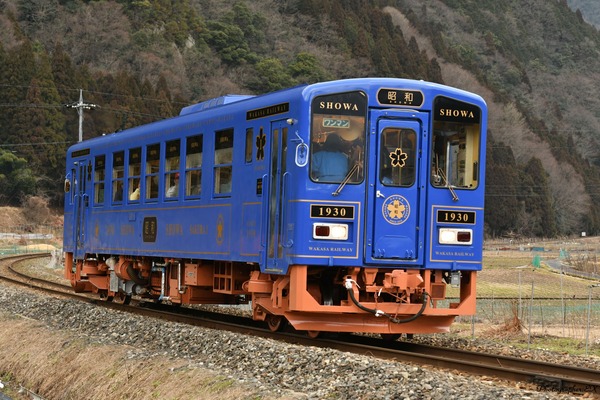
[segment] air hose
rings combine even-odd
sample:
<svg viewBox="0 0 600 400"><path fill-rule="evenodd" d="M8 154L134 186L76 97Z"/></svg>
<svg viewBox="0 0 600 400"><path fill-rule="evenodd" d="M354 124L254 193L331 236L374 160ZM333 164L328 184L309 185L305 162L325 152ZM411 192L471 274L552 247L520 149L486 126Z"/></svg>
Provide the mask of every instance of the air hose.
<svg viewBox="0 0 600 400"><path fill-rule="evenodd" d="M428 302L427 300L429 296L427 292L423 292L423 303L420 310L412 316L405 319L398 319L388 314L381 310L373 309L363 306L356 298L353 291L352 286L355 281L349 278L347 278L344 285L352 301L356 306L362 310L370 313L378 317L382 316L386 317L393 323L399 324L411 322L421 316L425 310Z"/></svg>

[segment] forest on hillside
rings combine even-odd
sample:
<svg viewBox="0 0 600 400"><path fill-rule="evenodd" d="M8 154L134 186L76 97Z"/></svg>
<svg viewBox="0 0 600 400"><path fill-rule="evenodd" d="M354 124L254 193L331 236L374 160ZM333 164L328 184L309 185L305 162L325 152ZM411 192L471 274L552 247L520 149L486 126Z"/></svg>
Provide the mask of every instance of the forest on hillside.
<svg viewBox="0 0 600 400"><path fill-rule="evenodd" d="M533 0L527 9L515 9L509 0L347 0L267 0L263 1L187 0L88 1L80 0L0 0L0 164L1 204L17 205L33 194L60 205L65 151L78 137L78 117L75 110L66 106L78 101L81 88L85 102L100 106L84 113L84 139L176 115L183 106L228 93L257 94L299 84L340 78L370 76L393 76L429 80L481 93L490 106L490 145L488 149L486 220L488 236L512 235L551 236L579 233L600 234L600 147L596 133L600 130L599 65L600 37L597 30L585 22L580 12L570 10L566 0Z"/></svg>

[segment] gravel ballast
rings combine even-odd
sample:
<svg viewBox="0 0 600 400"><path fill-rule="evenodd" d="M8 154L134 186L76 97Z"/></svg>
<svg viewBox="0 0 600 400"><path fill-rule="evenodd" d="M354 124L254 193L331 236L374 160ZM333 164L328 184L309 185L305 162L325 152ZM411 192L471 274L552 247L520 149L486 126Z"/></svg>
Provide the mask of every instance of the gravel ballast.
<svg viewBox="0 0 600 400"><path fill-rule="evenodd" d="M85 346L125 347L129 358L141 360L136 370L129 369L127 382L134 382L154 362L163 362L167 359L187 370L203 370L244 389L242 398L333 399L575 399L579 397L566 393L537 391L529 386L503 382L399 362L387 361L322 348L298 346L261 338L161 321L97 307L77 301L46 297L29 290L0 285L0 317L2 322L23 319L36 321L51 332L67 334L81 339ZM477 344L467 340L448 337L453 347L473 347L505 354L518 352L498 345ZM550 353L545 360L555 362L563 357L565 363L597 368L597 361ZM53 349L52 369L61 365L61 348ZM180 396L176 398L209 398L207 393L194 392L196 388L190 385L189 397ZM146 398L147 392L138 391L141 397L123 387L127 399ZM27 377L18 376L0 366L0 374L6 375L11 373L14 380L26 383ZM439 346L446 339L438 335L428 340ZM19 362L19 351L10 354L16 360L4 360L5 364ZM108 393L106 398L116 398L114 392ZM180 385L189 384L182 379Z"/></svg>

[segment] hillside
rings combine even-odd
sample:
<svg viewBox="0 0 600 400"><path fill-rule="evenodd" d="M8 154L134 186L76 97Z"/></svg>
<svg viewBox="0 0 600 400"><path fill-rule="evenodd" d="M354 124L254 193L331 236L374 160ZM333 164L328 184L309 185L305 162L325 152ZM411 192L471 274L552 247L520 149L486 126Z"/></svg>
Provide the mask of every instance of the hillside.
<svg viewBox="0 0 600 400"><path fill-rule="evenodd" d="M570 9L564 0L532 0L526 8L515 8L509 0L403 0L319 1L313 0L255 1L191 0L172 2L103 1L99 2L37 0L33 2L6 0L0 3L0 101L4 111L0 116L0 172L0 204L18 205L24 196L41 194L60 206L65 149L78 138L77 112L62 106L76 101L82 87L85 101L101 106L85 114L83 136L88 138L178 114L182 106L228 93L261 93L306 82L361 76L399 76L440 82L482 94L490 107L486 220L488 236L516 235L549 236L579 233L600 234L600 143L596 135L600 128L600 33L584 21L593 16L595 1L570 1L570 5L585 10L579 13Z"/></svg>

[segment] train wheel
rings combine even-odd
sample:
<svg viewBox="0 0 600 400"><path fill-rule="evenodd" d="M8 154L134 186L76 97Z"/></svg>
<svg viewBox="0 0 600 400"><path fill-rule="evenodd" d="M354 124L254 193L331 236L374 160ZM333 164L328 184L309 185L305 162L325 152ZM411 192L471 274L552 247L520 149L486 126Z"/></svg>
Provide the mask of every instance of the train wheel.
<svg viewBox="0 0 600 400"><path fill-rule="evenodd" d="M131 295L126 295L122 293L114 293L114 295L110 295L106 296L105 300L108 302L113 302L121 304L127 305L130 303L131 299Z"/></svg>
<svg viewBox="0 0 600 400"><path fill-rule="evenodd" d="M401 336L401 334L380 334L381 338L385 341L394 341L398 340Z"/></svg>
<svg viewBox="0 0 600 400"><path fill-rule="evenodd" d="M273 332L281 331L287 324L287 319L286 321L285 317L271 314L268 314L265 320L270 330Z"/></svg>
<svg viewBox="0 0 600 400"><path fill-rule="evenodd" d="M321 331L317 331L309 330L310 331L306 331L308 337L312 339L316 339L321 335Z"/></svg>
<svg viewBox="0 0 600 400"><path fill-rule="evenodd" d="M114 301L118 303L126 305L130 304L132 296L130 295L126 295L122 293L118 293L115 297Z"/></svg>

